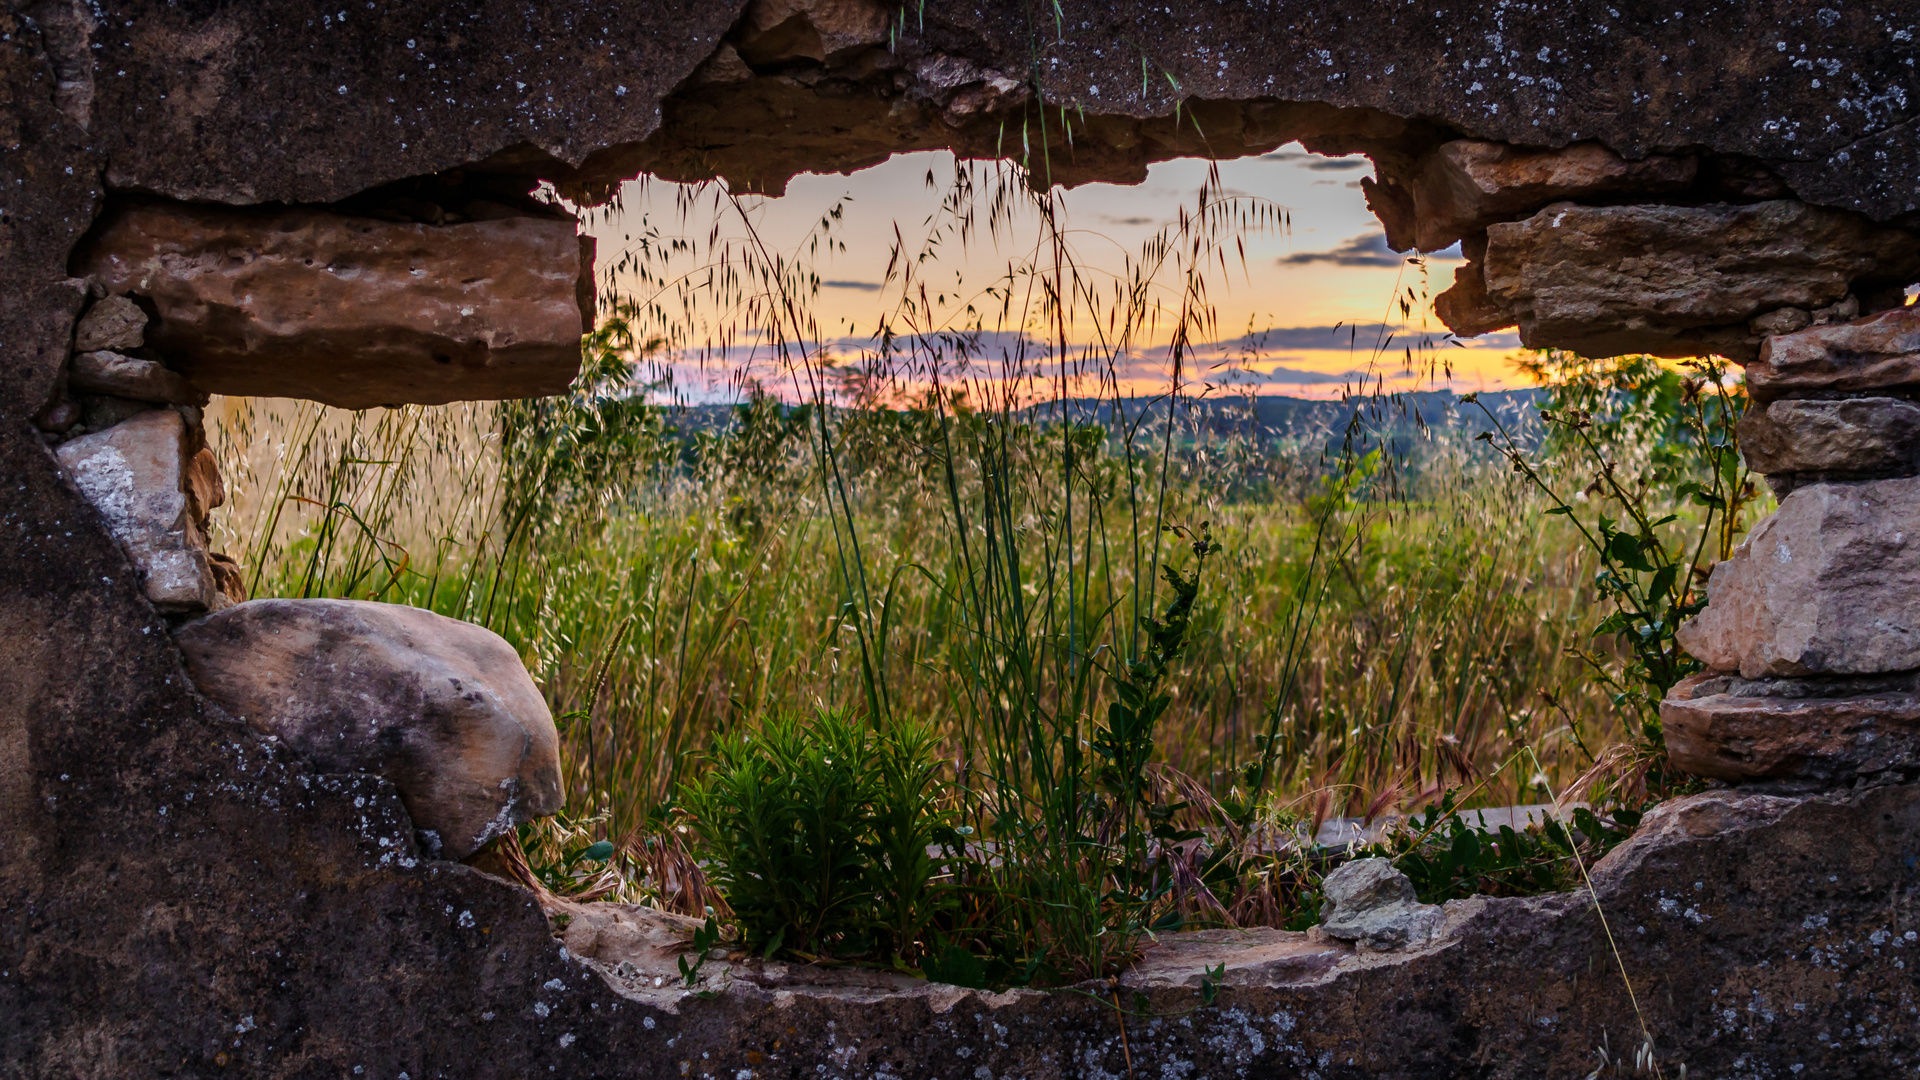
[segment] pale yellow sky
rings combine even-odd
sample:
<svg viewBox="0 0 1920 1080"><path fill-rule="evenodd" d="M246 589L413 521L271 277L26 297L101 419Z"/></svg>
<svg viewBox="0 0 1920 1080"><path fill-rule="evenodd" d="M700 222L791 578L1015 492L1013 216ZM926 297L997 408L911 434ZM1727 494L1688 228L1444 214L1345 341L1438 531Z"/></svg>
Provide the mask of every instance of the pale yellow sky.
<svg viewBox="0 0 1920 1080"><path fill-rule="evenodd" d="M1431 313L1429 297L1450 286L1458 252L1428 256L1424 269L1389 251L1357 183L1372 169L1365 157L1323 158L1290 145L1268 155L1218 163L1221 194L1245 197L1235 206L1284 211L1285 225L1238 230L1208 275L1207 300L1216 315L1206 348L1195 349L1198 377L1243 392L1330 397L1353 385L1356 372L1375 369L1401 388L1493 389L1522 384L1506 360L1519 348L1511 332L1453 345ZM976 232L963 250L940 210L955 178L952 157L940 152L902 155L854 175L798 176L781 198L742 196L737 208L712 187L702 191L654 181L631 183L619 211L588 220L619 291L663 306L673 319L687 311L675 291L717 263L712 244L745 243L751 234L765 250L810 267L823 283L809 306L820 337L847 358L868 344L883 316L897 315L904 283L885 281L896 239L909 254L926 250L930 236L941 240L914 272L939 314L924 324L950 328L966 320L965 306L997 309L1009 263L1041 259L1039 216L1021 207L988 236L992 165L974 165ZM1194 209L1209 163L1183 158L1154 165L1139 186L1088 184L1061 196L1065 243L1091 280L1115 281L1151 238ZM690 401L725 399L738 393L733 377L744 365L763 380L778 378L765 353L724 328L753 319L745 306L721 312L706 293L687 339L693 345L732 344L727 360L700 370L684 362L675 373L676 388ZM1163 356L1143 347L1124 376L1142 390L1165 380ZM1400 376L1409 344L1423 370L1436 359L1452 367L1434 380ZM826 234L834 243L810 243L822 218L838 203L843 212ZM1165 304L1178 303L1178 276L1162 273L1158 293ZM643 261L639 255L667 250L674 240L691 242L696 250ZM1071 327L1069 339L1079 345L1098 336L1085 323ZM1170 329L1165 323L1139 344L1164 346ZM1016 308L1031 295L1025 278L1015 282ZM1374 345L1394 334L1377 364ZM1404 315L1397 300L1413 301Z"/></svg>

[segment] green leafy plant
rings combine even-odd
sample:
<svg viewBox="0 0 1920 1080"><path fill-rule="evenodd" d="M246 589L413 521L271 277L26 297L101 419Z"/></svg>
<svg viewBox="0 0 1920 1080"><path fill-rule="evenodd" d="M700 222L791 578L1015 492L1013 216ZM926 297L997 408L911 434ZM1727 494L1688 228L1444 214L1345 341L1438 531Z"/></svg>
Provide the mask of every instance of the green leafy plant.
<svg viewBox="0 0 1920 1080"><path fill-rule="evenodd" d="M1688 362L1685 376L1645 356L1598 362L1547 352L1526 369L1553 387L1553 407L1540 410L1549 435L1539 455L1529 453L1491 410L1480 408L1495 430L1479 435L1551 503L1544 512L1568 520L1595 563L1594 584L1610 610L1593 626L1592 638L1619 643L1623 660L1590 648L1578 652L1592 675L1613 689L1613 704L1638 721L1642 766L1659 774L1665 756L1658 704L1672 687L1701 666L1678 645L1677 630L1705 607L1704 581L1713 563L1729 558L1759 493L1738 453L1736 428L1747 401L1717 360ZM1555 471L1543 462L1557 453L1573 467ZM1561 485L1579 478L1588 481L1576 496Z"/></svg>
<svg viewBox="0 0 1920 1080"><path fill-rule="evenodd" d="M748 948L769 957L785 951L804 958L871 955L888 946L897 960L914 951L921 931L946 902L934 883L942 868L928 846L950 837L951 829L938 805L941 790L930 732L914 726L883 734L837 713L820 712L807 722L774 716L755 731L717 739L706 771L682 786L682 803L697 837L695 853L708 862L711 879L724 890Z"/></svg>
<svg viewBox="0 0 1920 1080"><path fill-rule="evenodd" d="M691 951L695 958L689 965L685 953L678 958L678 967L685 986L690 987L696 985L699 973L707 962L713 949L722 941L722 933L716 919L710 916L695 932L691 940Z"/></svg>
<svg viewBox="0 0 1920 1080"><path fill-rule="evenodd" d="M1419 900L1429 904L1476 895L1525 896L1567 890L1581 884L1580 862L1591 865L1633 833L1641 814L1618 807L1603 817L1584 807L1574 808L1572 829L1552 817L1518 830L1506 825L1491 830L1469 822L1457 806L1458 792L1450 789L1433 805L1395 830L1385 841L1372 847L1367 854L1391 858L1413 883Z"/></svg>

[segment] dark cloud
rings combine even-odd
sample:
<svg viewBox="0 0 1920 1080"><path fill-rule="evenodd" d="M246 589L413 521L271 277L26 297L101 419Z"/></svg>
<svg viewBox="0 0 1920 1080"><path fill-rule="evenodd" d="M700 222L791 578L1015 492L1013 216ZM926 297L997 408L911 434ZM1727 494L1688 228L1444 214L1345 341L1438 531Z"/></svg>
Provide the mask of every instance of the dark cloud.
<svg viewBox="0 0 1920 1080"><path fill-rule="evenodd" d="M1369 233L1351 238L1331 251L1299 252L1278 259L1280 265L1302 265L1322 263L1340 266L1367 267L1399 267L1405 260L1406 256L1392 251L1387 245L1384 233Z"/></svg>
<svg viewBox="0 0 1920 1080"><path fill-rule="evenodd" d="M1294 148L1274 151L1260 156L1262 160L1285 162L1305 162L1305 168L1314 171L1342 171L1368 167L1373 163L1363 156L1329 157Z"/></svg>
<svg viewBox="0 0 1920 1080"><path fill-rule="evenodd" d="M847 280L827 280L820 283L822 288L855 290L873 292L881 290L883 286L877 283Z"/></svg>
<svg viewBox="0 0 1920 1080"><path fill-rule="evenodd" d="M1101 215L1103 221L1110 225L1125 226L1140 226L1157 224L1160 219L1142 216L1119 217L1111 215Z"/></svg>

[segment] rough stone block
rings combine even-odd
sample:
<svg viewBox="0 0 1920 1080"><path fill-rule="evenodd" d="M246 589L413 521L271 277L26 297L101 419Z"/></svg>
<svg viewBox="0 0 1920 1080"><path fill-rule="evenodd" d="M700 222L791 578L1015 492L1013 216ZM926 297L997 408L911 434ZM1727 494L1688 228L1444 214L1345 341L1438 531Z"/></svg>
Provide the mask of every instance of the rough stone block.
<svg viewBox="0 0 1920 1080"><path fill-rule="evenodd" d="M441 858L463 858L516 824L560 810L563 800L556 731L549 710L511 645L489 630L416 608L359 601L264 599L241 603L185 625L176 634L192 679L202 693L254 728L313 758L326 771L379 773L393 782L419 829Z"/></svg>
<svg viewBox="0 0 1920 1080"><path fill-rule="evenodd" d="M179 405L204 405L208 399L179 375L157 362L129 357L109 350L76 354L71 363L69 377L72 386L78 390L139 401Z"/></svg>
<svg viewBox="0 0 1920 1080"><path fill-rule="evenodd" d="M1752 405L1738 424L1738 443L1749 467L1765 475L1808 473L1837 474L1886 474L1912 471L1920 461L1920 405L1901 399L1878 397L1835 400L1780 400Z"/></svg>
<svg viewBox="0 0 1920 1080"><path fill-rule="evenodd" d="M1446 920L1443 908L1418 903L1411 881L1383 857L1349 861L1325 877L1322 887L1325 898L1322 929L1331 937L1355 942L1360 947L1381 951L1428 943L1437 935Z"/></svg>
<svg viewBox="0 0 1920 1080"><path fill-rule="evenodd" d="M1791 306L1811 311L1843 300L1856 287L1920 276L1920 239L1903 230L1876 226L1857 215L1779 200L1747 205L1589 207L1559 202L1525 220L1490 225L1483 272L1488 303L1504 307L1526 346L1563 348L1598 357L1640 352L1669 357L1717 354L1744 362L1756 357L1761 341L1747 324L1756 316Z"/></svg>
<svg viewBox="0 0 1920 1080"><path fill-rule="evenodd" d="M184 420L173 410L149 410L104 431L74 438L56 449L58 459L79 490L95 505L141 575L148 598L164 612L189 612L207 609L213 601L214 585L203 534L193 518L184 486L187 459Z"/></svg>
<svg viewBox="0 0 1920 1080"><path fill-rule="evenodd" d="M1467 139L1448 142L1424 158L1408 183L1410 220L1388 223L1389 241L1399 250L1438 251L1493 224L1529 215L1546 205L1565 200L1585 200L1622 193L1660 194L1683 190L1693 182L1697 169L1696 158L1656 155L1630 162L1597 143L1582 143L1558 149L1521 148L1502 143Z"/></svg>
<svg viewBox="0 0 1920 1080"><path fill-rule="evenodd" d="M147 316L136 304L125 296L109 295L95 302L81 317L76 326L74 352L120 351L138 348L143 345Z"/></svg>
<svg viewBox="0 0 1920 1080"><path fill-rule="evenodd" d="M1909 305L1841 324L1811 328L1765 339L1755 362L1746 366L1745 378L1748 391L1756 401L1771 401L1788 394L1844 392L1853 393L1920 387L1920 309Z"/></svg>
<svg viewBox="0 0 1920 1080"><path fill-rule="evenodd" d="M1716 672L1739 671L1745 678L1883 674L1920 668L1920 477L1846 483L1819 483L1797 488L1783 499L1775 513L1758 525L1730 559L1714 567L1707 588L1709 604L1701 614L1680 627L1680 645Z"/></svg>
<svg viewBox="0 0 1920 1080"><path fill-rule="evenodd" d="M1792 779L1832 783L1920 764L1920 688L1911 677L1887 680L1747 680L1705 673L1685 680L1672 689L1660 709L1667 750L1675 766L1693 774L1727 780Z"/></svg>
<svg viewBox="0 0 1920 1080"><path fill-rule="evenodd" d="M352 217L311 209L262 212L175 204L126 206L108 218L79 258L85 273L150 301L158 315L146 332L147 342L203 391L224 394L306 398L345 408L536 396L564 391L578 371L581 335L592 319L592 250L568 220L527 217L439 226Z"/></svg>

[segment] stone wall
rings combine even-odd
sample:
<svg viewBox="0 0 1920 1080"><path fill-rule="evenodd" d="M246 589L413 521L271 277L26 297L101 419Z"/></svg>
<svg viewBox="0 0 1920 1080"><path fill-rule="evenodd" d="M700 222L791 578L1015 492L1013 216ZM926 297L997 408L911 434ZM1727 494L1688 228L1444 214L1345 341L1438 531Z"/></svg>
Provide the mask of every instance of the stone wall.
<svg viewBox="0 0 1920 1080"><path fill-rule="evenodd" d="M1109 1008L1088 996L807 981L770 965L730 967L702 1000L654 984L642 963L678 940L642 912L588 911L556 936L533 893L423 848L428 808L396 757L333 762L200 695L171 633L181 621L240 598L202 537L218 488L197 452L197 395L212 390L292 393L349 406L542 392L565 382L587 260L525 194L538 178L590 199L641 169L776 190L798 169L853 167L926 145L991 155L1017 126L1042 179L1138 178L1146 162L1183 153L1257 153L1296 137L1317 151L1370 153L1380 167L1373 200L1397 245L1432 247L1459 234L1473 258L1447 316L1462 333L1516 323L1535 344L1749 355L1771 399L1748 442L1790 496L1742 556L1717 571L1698 647L1726 672L1676 695L1670 725L1697 737L1701 771L1774 784L1773 793L1709 793L1670 807L1595 873L1609 926L1663 1060L1714 1075L1886 1075L1913 1062L1915 786L1905 782L1907 616L1920 598L1906 572L1912 343L1890 291L1913 280L1920 165L1914 12L1895 3L1456 8L1371 3L988 4L919 13L850 0L540 5L502 0L339 7L35 1L0 10L0 477L0 1057L19 1075L801 1075L1578 1075L1632 1052L1639 1030L1591 902L1576 896L1450 905L1437 938L1387 957L1288 935L1172 944L1132 977L1168 1015L1192 1007L1197 969L1228 958L1235 973L1216 1006L1122 1031ZM285 301L250 306L214 256L247 229L260 258L240 269L293 295L327 284L304 266L415 249L436 271L338 323L287 322ZM507 709L486 722L538 743L538 719ZM479 270L485 311L444 290ZM1815 549L1783 575L1761 555ZM510 240L531 254L503 267L488 249ZM492 770L544 769L531 751Z"/></svg>

